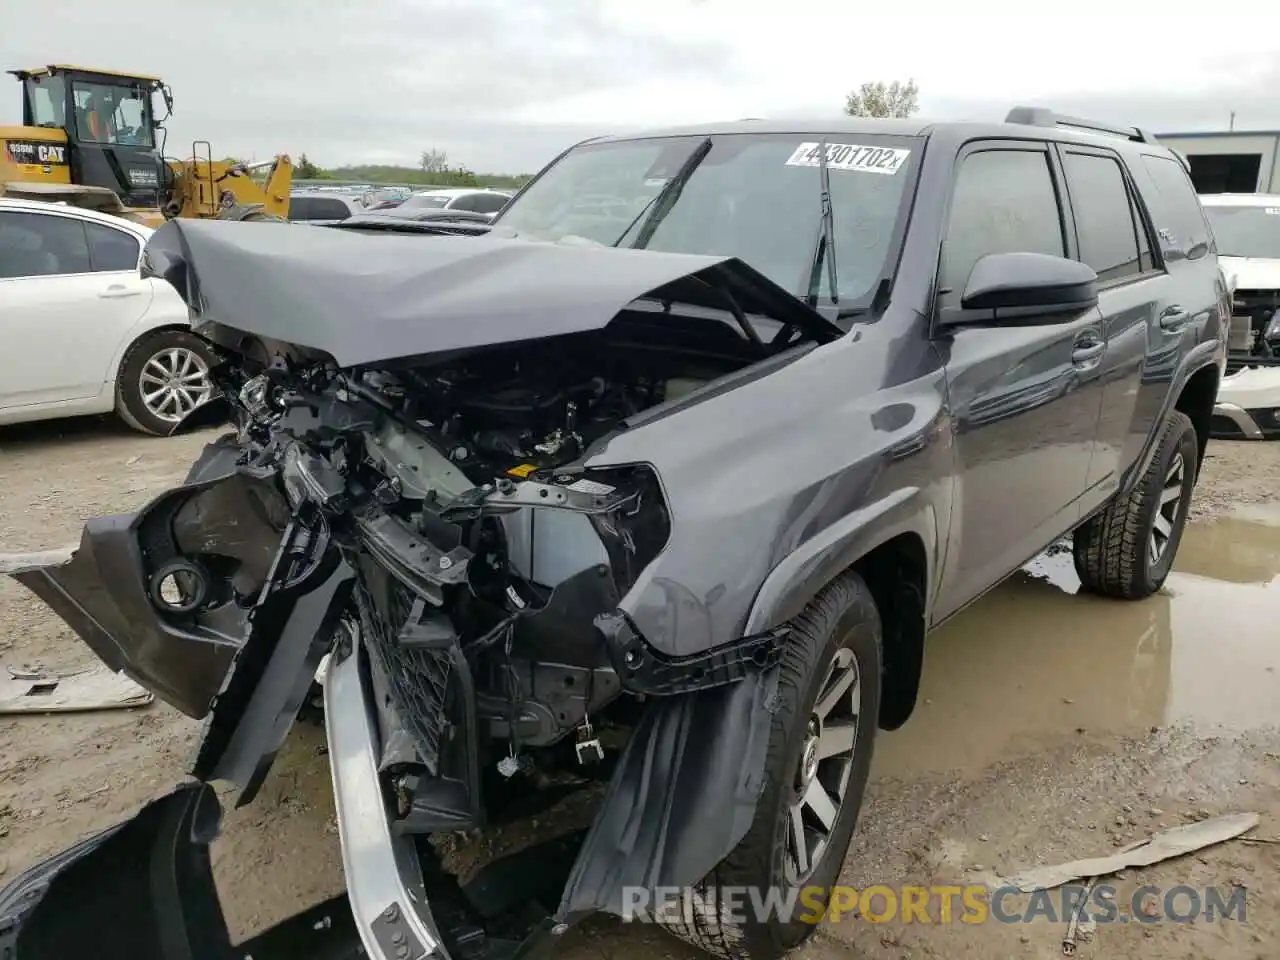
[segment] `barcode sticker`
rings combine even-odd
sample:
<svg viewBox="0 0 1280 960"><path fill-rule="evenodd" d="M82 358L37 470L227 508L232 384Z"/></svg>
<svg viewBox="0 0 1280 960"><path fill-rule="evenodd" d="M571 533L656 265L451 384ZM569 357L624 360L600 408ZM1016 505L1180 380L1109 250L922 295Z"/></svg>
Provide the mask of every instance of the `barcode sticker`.
<svg viewBox="0 0 1280 960"><path fill-rule="evenodd" d="M910 154L911 150L899 148L877 147L837 143L826 143L826 159L829 170L867 172L892 176L900 169ZM821 143L806 142L800 144L785 163L790 166L819 167L821 158Z"/></svg>

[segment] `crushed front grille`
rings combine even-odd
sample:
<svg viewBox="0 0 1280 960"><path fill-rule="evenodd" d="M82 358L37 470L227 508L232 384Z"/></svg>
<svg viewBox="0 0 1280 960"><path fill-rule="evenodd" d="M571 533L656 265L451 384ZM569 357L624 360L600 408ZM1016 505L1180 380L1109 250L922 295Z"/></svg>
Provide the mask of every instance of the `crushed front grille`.
<svg viewBox="0 0 1280 960"><path fill-rule="evenodd" d="M391 600L384 611L374 600L371 592L362 581L357 592L361 620L369 651L386 677L393 708L413 738L422 762L433 775L438 773L441 737L447 726L446 701L452 665L447 651L406 648L398 642L398 635L412 607L412 594L394 580L387 585Z"/></svg>

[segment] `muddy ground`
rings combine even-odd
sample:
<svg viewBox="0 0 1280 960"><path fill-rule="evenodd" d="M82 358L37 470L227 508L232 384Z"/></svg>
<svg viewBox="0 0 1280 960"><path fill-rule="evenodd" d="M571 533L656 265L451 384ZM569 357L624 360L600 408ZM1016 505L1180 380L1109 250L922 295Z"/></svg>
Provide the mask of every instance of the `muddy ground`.
<svg viewBox="0 0 1280 960"><path fill-rule="evenodd" d="M1103 854L1152 830L1212 814L1252 809L1262 815L1258 836L1280 836L1280 524L1280 444L1214 443L1204 469L1195 515L1164 593L1140 604L1077 597L1068 556L1044 556L931 638L920 707L907 727L879 739L866 807L842 878L854 886L980 882L1034 865ZM128 712L0 718L0 880L78 838L128 815L182 777L198 726L163 705ZM85 420L0 430L0 551L42 548L72 540L90 516L131 509L179 478L207 435L168 440L141 438L110 420ZM234 934L247 935L342 889L341 869L322 737L317 727L298 725L255 804L227 815L214 866ZM1121 904L1139 884L1245 887L1245 921L1101 925L1079 957L1246 959L1280 957L1280 845L1234 841L1175 861L1127 873L1118 883ZM1041 919L1027 924L940 924L935 910L929 923L830 921L798 955L803 960L856 955L877 958L1061 957L1062 925ZM0 665L62 671L90 663L88 651L36 600L8 579L0 583ZM602 918L569 935L566 957L691 958L696 954L657 931Z"/></svg>

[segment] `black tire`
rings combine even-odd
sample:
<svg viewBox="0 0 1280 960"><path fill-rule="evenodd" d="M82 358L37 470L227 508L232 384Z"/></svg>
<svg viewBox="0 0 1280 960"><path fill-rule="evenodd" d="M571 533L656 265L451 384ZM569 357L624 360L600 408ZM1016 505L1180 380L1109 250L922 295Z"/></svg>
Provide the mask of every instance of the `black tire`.
<svg viewBox="0 0 1280 960"><path fill-rule="evenodd" d="M188 331L173 329L161 329L142 336L129 347L123 359L117 379L115 408L118 414L130 427L141 432L158 436L168 435L176 425L176 421L167 420L148 409L143 399L141 381L144 370L149 362L167 351L175 349L189 351L203 364L206 372L217 362L208 345L201 339Z"/></svg>
<svg viewBox="0 0 1280 960"><path fill-rule="evenodd" d="M663 927L678 937L712 955L745 960L774 960L800 945L817 930L817 924L801 918L813 908L814 900L798 901L792 918L749 918L743 927L725 921L715 900L716 888L756 888L761 896L752 900L763 904L770 888L811 887L829 888L837 880L856 824L870 768L881 695L881 621L871 594L861 577L849 571L823 589L794 621L781 661L777 708L773 717L765 764L766 786L759 799L755 820L740 844L691 895L705 898L692 909L687 902L677 916L662 916ZM786 866L791 803L798 794L796 775L810 730L810 721L837 655L849 650L857 667L861 694L848 783L823 853L798 882L787 879ZM746 904L736 903L737 910L746 911Z"/></svg>
<svg viewBox="0 0 1280 960"><path fill-rule="evenodd" d="M1164 424L1150 465L1128 496L1115 498L1104 510L1081 525L1073 534L1073 553L1076 570L1084 589L1101 595L1134 600L1150 596L1161 588L1171 569L1185 525L1199 466L1199 442L1192 422L1184 413L1173 411ZM1171 490L1176 482L1179 495L1171 510L1163 498L1167 481ZM1152 559L1152 538L1163 542L1156 557ZM1156 534L1157 519L1169 528L1166 534Z"/></svg>

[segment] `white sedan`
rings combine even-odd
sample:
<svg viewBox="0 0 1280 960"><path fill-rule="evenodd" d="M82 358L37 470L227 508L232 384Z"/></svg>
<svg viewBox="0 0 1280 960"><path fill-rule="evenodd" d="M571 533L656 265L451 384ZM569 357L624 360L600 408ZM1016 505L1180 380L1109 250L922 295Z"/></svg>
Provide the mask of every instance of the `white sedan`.
<svg viewBox="0 0 1280 960"><path fill-rule="evenodd" d="M4 345L0 352L0 425L114 411L136 430L166 435L181 418L214 394L208 371L214 359L204 341L189 332L188 309L174 288L165 281L141 277L139 266L142 247L153 231L139 224L93 211L44 202L0 199L0 324Z"/></svg>

